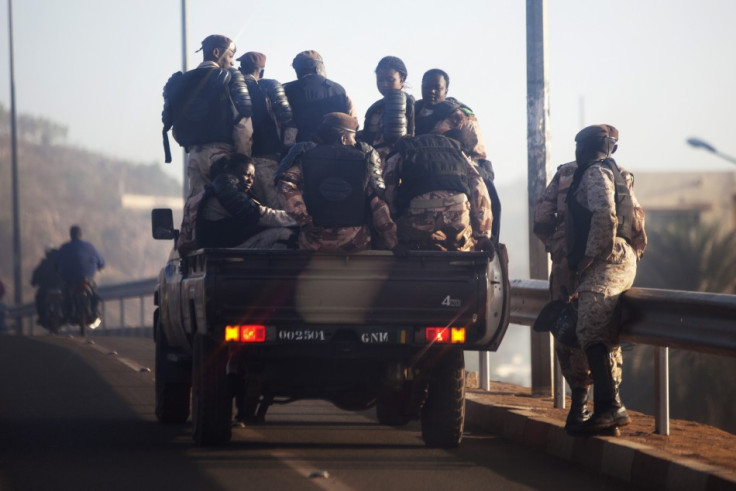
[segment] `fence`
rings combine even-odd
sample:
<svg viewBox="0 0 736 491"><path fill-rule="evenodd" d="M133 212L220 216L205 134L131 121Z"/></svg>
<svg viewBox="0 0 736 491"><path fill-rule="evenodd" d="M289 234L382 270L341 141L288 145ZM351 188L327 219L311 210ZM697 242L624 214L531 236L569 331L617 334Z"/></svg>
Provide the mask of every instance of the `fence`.
<svg viewBox="0 0 736 491"><path fill-rule="evenodd" d="M731 295L651 289L633 288L623 295L625 321L622 330L622 339L640 344L653 345L657 352L654 360L655 384L655 417L657 433L669 434L669 369L668 365L669 347L687 350L736 357L736 295ZM154 278L122 284L102 286L98 289L104 304L102 332L106 330L110 333L128 333L132 332L126 321L127 302L137 298L140 304L140 316L136 331L140 335L150 335L151 324L147 321L153 318L147 312L153 309L152 296L158 280ZM511 285L511 323L531 326L542 307L548 300L548 282L540 280L512 280ZM9 319L16 318L16 324L21 326L20 333L33 333L34 304L27 304L20 307L9 309ZM564 385L561 381L556 384L556 401L564 398ZM481 379L488 376L487 359L481 356ZM116 324L111 307L114 301L120 302ZM22 326L29 323L31 328L27 330ZM553 367L544 367L547 371L551 373Z"/></svg>
<svg viewBox="0 0 736 491"><path fill-rule="evenodd" d="M152 278L114 285L103 285L98 288L98 293L102 301L101 305L103 322L95 334L139 336L146 336L151 337L152 325L153 302L152 297L158 282L157 278ZM35 318L36 312L34 303L29 303L22 306L8 309L8 324L10 328L14 321L17 333L31 335L42 328L35 325Z"/></svg>

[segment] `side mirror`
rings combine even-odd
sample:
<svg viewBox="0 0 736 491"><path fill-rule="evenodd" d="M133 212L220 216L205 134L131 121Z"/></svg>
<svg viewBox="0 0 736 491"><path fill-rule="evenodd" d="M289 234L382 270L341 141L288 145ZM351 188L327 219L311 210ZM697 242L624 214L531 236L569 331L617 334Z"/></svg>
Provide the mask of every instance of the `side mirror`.
<svg viewBox="0 0 736 491"><path fill-rule="evenodd" d="M172 210L167 208L163 208L159 209L152 209L151 215L152 233L153 238L159 240L170 240L175 239L179 232L174 227Z"/></svg>

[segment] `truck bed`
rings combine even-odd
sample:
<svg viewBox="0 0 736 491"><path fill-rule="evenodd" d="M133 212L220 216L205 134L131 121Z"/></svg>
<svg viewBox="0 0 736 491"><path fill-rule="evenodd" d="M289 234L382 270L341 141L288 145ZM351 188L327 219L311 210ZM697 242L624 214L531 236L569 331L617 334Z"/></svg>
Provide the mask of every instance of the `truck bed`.
<svg viewBox="0 0 736 491"><path fill-rule="evenodd" d="M181 294L193 308L197 323L216 330L228 324L261 324L278 327L280 331L311 332L304 328L325 328L327 333L335 333L335 328L351 326L365 332L407 329L404 342L413 343L413 328L463 326L468 331L465 349L495 349L505 330L504 319L506 300L499 260L489 261L489 254L484 252L456 252L412 251L409 257L398 258L388 251L367 251L349 255L291 251L224 249L203 249L187 256L188 274L183 278ZM191 313L184 309L182 317L191 319ZM198 308L204 297L205 309Z"/></svg>

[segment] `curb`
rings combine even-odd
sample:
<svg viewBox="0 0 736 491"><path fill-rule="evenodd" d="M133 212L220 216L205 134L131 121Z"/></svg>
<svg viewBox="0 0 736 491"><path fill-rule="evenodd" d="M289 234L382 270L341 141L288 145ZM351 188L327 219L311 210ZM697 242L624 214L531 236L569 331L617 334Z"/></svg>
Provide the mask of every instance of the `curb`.
<svg viewBox="0 0 736 491"><path fill-rule="evenodd" d="M528 408L480 403L472 393L466 393L466 430L493 433L526 446L582 465L599 473L646 488L695 491L736 490L736 472L690 459L676 456L660 450L620 438L599 436L587 437L575 437L567 435L562 422L535 415Z"/></svg>

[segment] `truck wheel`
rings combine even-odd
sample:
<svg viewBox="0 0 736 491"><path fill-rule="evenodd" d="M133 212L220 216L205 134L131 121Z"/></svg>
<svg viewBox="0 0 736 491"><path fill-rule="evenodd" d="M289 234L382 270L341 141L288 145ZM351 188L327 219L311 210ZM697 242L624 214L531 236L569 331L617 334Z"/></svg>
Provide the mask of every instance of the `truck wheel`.
<svg viewBox="0 0 736 491"><path fill-rule="evenodd" d="M193 437L196 445L200 446L221 444L229 441L231 437L232 407L232 394L231 385L226 373L227 357L223 345L219 345L209 336L199 333L194 336L192 379L192 407Z"/></svg>
<svg viewBox="0 0 736 491"><path fill-rule="evenodd" d="M411 418L407 413L407 396L404 391L396 390L389 390L379 396L376 403L376 413L378 422L382 425L393 426L404 426L408 424Z"/></svg>
<svg viewBox="0 0 736 491"><path fill-rule="evenodd" d="M159 310L154 311L154 323L156 334L155 359L155 413L158 420L162 423L171 423L180 424L185 422L189 418L191 382L191 364L184 362L171 360L167 357L171 351L165 333L160 324Z"/></svg>
<svg viewBox="0 0 736 491"><path fill-rule="evenodd" d="M463 352L457 349L445 353L429 374L427 400L421 412L421 425L422 437L428 447L450 448L457 447L461 441L464 427L465 411L465 376Z"/></svg>

